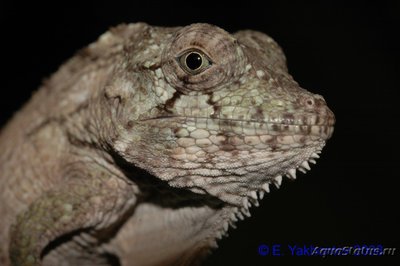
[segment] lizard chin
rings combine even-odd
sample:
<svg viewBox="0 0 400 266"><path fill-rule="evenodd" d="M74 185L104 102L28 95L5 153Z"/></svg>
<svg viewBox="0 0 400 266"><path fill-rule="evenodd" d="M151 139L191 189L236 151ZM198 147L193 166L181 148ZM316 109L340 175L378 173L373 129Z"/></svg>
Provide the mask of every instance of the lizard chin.
<svg viewBox="0 0 400 266"><path fill-rule="evenodd" d="M321 143L321 146L313 152L303 161L275 176L271 178L269 176L266 180L262 185L253 190L251 190L246 194L240 196L241 204L229 207L225 215L223 220L221 220L221 225L216 229L215 238L210 239L210 247L214 249L219 247L217 241L228 235L228 229L231 227L235 229L236 228L236 224L239 220L243 220L247 217L251 217L250 208L254 206L257 207L259 206L259 201L263 199L263 198L266 193L270 193L270 186L272 185L279 189L281 186L284 176L290 180L294 180L297 178L296 173L298 171L305 173L311 169L309 163L316 164L316 159L320 158L319 154L320 154L325 143Z"/></svg>
<svg viewBox="0 0 400 266"><path fill-rule="evenodd" d="M258 207L259 205L259 200L262 200L265 194L266 193L270 193L270 185L274 185L278 189L280 188L284 177L288 178L290 180L295 180L297 177L296 173L299 171L305 174L307 171L311 170L310 164L316 164L316 159L320 158L319 154L321 153L322 148L312 153L307 159L298 164L294 168L289 168L285 171L277 175L272 178L270 178L264 183L258 189L250 191L246 196L242 198L242 205L239 211L249 217L249 208L253 206Z"/></svg>
<svg viewBox="0 0 400 266"><path fill-rule="evenodd" d="M259 206L259 201L264 197L265 193L269 193L271 184L279 189L284 177L294 181L297 177L297 171L305 173L311 169L309 164L315 164L325 144L325 141L321 141L312 146L303 147L293 151L277 151L274 153L266 153L261 151L258 155L251 158L253 162L244 167L246 170L230 169L225 170L233 175L225 175L224 181L218 178L201 179L197 186L190 187L189 189L198 193L207 193L217 197L229 204L237 207L237 214L239 218L243 215L250 217L249 208L253 206ZM168 183L172 186L179 186L180 182L176 183L172 180Z"/></svg>

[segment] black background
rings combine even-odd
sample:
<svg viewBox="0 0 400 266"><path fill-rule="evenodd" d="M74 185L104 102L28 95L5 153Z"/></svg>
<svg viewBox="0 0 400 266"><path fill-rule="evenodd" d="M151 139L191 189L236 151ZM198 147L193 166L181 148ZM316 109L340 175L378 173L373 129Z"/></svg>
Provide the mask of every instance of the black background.
<svg viewBox="0 0 400 266"><path fill-rule="evenodd" d="M353 245L382 245L386 247L396 247L399 255L399 206L397 181L399 177L399 106L397 94L399 87L399 31L400 10L398 2L381 2L373 4L358 2L339 4L333 1L277 1L262 3L244 1L225 3L212 3L189 1L182 3L140 1L99 3L93 2L66 5L54 0L54 4L30 5L2 2L0 6L0 34L1 72L0 120L1 126L27 101L40 84L43 78L47 77L77 50L93 41L111 26L124 22L143 21L153 25L168 26L186 25L195 22L206 22L215 24L231 32L247 28L259 30L269 34L282 46L288 59L289 71L303 88L324 96L337 118L335 132L317 163L307 175L299 174L296 183L284 179L282 189L272 191L261 203L261 207L252 209L252 217L238 224L238 229L229 231L230 237L219 242L220 247L206 261L205 265L278 265L307 264L352 265L395 265L394 260L388 261L389 257L371 257L317 258L292 257L286 245L342 246ZM280 245L284 256L278 257L258 255L257 249L260 244Z"/></svg>

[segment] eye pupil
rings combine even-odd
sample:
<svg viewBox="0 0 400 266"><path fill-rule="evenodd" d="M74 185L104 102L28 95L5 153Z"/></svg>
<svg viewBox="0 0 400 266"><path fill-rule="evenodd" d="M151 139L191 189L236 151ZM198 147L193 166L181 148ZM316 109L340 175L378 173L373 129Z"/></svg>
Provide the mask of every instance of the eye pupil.
<svg viewBox="0 0 400 266"><path fill-rule="evenodd" d="M202 66L203 60L203 59L201 55L195 52L191 52L193 53L188 54L185 60L185 62L188 68L192 70L196 70Z"/></svg>

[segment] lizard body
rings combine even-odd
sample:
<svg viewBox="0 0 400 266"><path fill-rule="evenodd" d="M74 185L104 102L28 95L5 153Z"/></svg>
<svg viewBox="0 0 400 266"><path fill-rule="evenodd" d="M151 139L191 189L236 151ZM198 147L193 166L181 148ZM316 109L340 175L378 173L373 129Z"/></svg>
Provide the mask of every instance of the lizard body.
<svg viewBox="0 0 400 266"><path fill-rule="evenodd" d="M287 72L284 54L276 43L265 34L248 30L230 34L213 25L199 24L173 28L152 27L142 22L114 27L67 62L42 86L0 133L0 214L0 265L28 266L51 265L193 265L199 262L234 223L249 214L248 207L257 204L271 184L280 185L284 175L294 179L297 170L305 171L314 160L332 134L335 119L322 97L302 89Z"/></svg>

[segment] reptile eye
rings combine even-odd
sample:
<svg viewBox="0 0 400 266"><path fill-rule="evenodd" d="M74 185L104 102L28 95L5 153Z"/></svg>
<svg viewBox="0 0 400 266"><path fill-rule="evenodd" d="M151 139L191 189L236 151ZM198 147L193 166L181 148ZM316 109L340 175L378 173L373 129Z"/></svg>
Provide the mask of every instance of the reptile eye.
<svg viewBox="0 0 400 266"><path fill-rule="evenodd" d="M207 69L211 64L211 62L206 55L199 51L189 51L178 57L178 61L183 70L189 74L195 75L200 73Z"/></svg>

